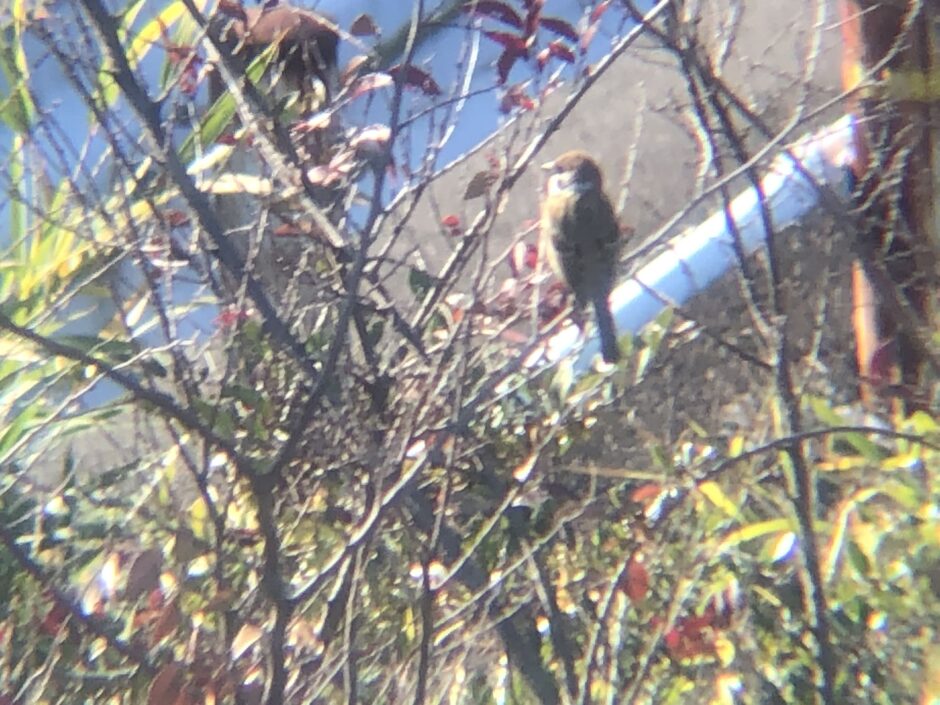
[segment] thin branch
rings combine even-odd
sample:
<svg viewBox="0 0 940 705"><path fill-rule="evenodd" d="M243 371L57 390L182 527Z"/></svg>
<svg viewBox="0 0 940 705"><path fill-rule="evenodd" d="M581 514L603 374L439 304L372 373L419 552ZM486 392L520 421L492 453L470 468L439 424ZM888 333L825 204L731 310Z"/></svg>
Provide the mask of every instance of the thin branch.
<svg viewBox="0 0 940 705"><path fill-rule="evenodd" d="M117 21L107 10L101 0L80 0L101 37L113 66L113 78L142 122L146 133L163 160L168 174L212 241L223 265L236 277L246 276L246 291L262 317L266 329L282 344L288 348L311 380L316 380L318 376L304 347L278 315L260 282L244 273L245 263L226 235L224 226L203 192L198 189L172 146L161 120L159 105L151 100L134 76L117 31Z"/></svg>

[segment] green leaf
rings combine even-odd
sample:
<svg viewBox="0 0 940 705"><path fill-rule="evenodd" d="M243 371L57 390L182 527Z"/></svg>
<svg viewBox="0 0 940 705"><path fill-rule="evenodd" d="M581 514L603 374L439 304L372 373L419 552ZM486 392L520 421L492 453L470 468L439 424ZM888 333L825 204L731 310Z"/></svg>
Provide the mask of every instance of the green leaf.
<svg viewBox="0 0 940 705"><path fill-rule="evenodd" d="M699 484L698 489L708 500L728 516L732 518L736 517L739 512L739 508L735 502L728 497L720 487L717 482L711 481L707 481Z"/></svg>
<svg viewBox="0 0 940 705"><path fill-rule="evenodd" d="M33 421L40 415L38 405L29 405L11 418L4 418L4 426L0 436L0 464L8 461L7 455L19 442L24 436Z"/></svg>
<svg viewBox="0 0 940 705"><path fill-rule="evenodd" d="M164 33L181 18L189 14L182 0L174 0L166 5L155 17L144 25L130 41L125 40L129 29L137 17L144 4L142 0L138 0L121 18L118 34L122 39L123 46L127 47L126 53L128 62L132 70L136 68L153 47L160 46ZM105 61L98 75L98 82L106 106L113 106L121 91L112 77L112 67L109 61ZM195 0L200 10L206 5L206 0Z"/></svg>
<svg viewBox="0 0 940 705"><path fill-rule="evenodd" d="M867 557L854 541L849 541L846 547L846 555L849 562L859 575L868 577L871 573L871 565Z"/></svg>
<svg viewBox="0 0 940 705"><path fill-rule="evenodd" d="M868 461L876 463L883 459L886 453L861 433L839 433L834 436L843 440L853 447L856 451ZM819 420L831 426L847 426L852 424L832 408L827 400L817 397L811 397L809 401L810 408Z"/></svg>
<svg viewBox="0 0 940 705"><path fill-rule="evenodd" d="M634 379L636 383L641 382L644 376L646 370L649 364L653 359L654 351L652 347L648 345L643 347L637 360L637 364Z"/></svg>
<svg viewBox="0 0 940 705"><path fill-rule="evenodd" d="M940 429L940 425L937 420L930 414L924 411L920 410L914 413L908 420L913 429L914 433L921 435L936 434Z"/></svg>
<svg viewBox="0 0 940 705"><path fill-rule="evenodd" d="M551 387L559 406L563 406L568 398L574 385L574 372L572 358L565 358L558 365L555 373L552 378Z"/></svg>
<svg viewBox="0 0 940 705"><path fill-rule="evenodd" d="M427 295L434 283L433 277L425 270L412 266L409 273L409 286L412 292L420 299Z"/></svg>
<svg viewBox="0 0 940 705"><path fill-rule="evenodd" d="M22 136L18 134L13 136L12 148L8 164L8 176L13 192L17 194L27 193L26 172L23 155L24 145ZM14 197L7 201L10 213L10 227L8 235L9 240L17 249L22 249L27 237L27 206L20 198ZM5 298L13 282L3 282L0 286L0 298Z"/></svg>
<svg viewBox="0 0 940 705"><path fill-rule="evenodd" d="M34 121L35 109L26 87L28 78L28 66L22 44L22 27L20 21L15 19L11 24L0 29L0 67L9 90L8 95L0 95L0 119L18 134L26 134Z"/></svg>
<svg viewBox="0 0 940 705"><path fill-rule="evenodd" d="M263 400L261 394L255 390L240 384L230 384L225 387L223 391L223 395L229 398L236 399L246 406L252 408L257 407Z"/></svg>
<svg viewBox="0 0 940 705"><path fill-rule="evenodd" d="M746 542L773 534L780 534L795 531L794 522L789 519L774 519L746 525L729 533L720 544L721 552Z"/></svg>
<svg viewBox="0 0 940 705"><path fill-rule="evenodd" d="M204 149L206 145L213 145L230 125L236 113L236 104L233 96L228 92L224 92L215 102L203 117L197 130L186 137L180 149L179 154L180 160L187 165L197 157L197 148ZM271 63L277 55L279 45L275 43L268 48L252 61L246 71L246 77L253 83L258 83Z"/></svg>

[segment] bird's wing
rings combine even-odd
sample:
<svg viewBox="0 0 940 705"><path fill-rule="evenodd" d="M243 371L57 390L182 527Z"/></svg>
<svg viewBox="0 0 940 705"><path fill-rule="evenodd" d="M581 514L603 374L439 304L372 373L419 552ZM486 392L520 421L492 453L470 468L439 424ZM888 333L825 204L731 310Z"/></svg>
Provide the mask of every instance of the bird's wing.
<svg viewBox="0 0 940 705"><path fill-rule="evenodd" d="M604 255L614 266L619 255L621 243L621 235L617 217L611 203L605 194L600 193L596 195L595 217L596 221L594 231L596 239L596 245L599 252L603 252Z"/></svg>
<svg viewBox="0 0 940 705"><path fill-rule="evenodd" d="M583 194L574 210L569 216L572 225L575 220L580 224L580 237L577 241L577 251L572 260L579 263L576 272L569 272L569 278L574 288L591 298L589 291L602 291L608 293L612 285L620 247L620 234L617 220L610 202L604 194L595 192Z"/></svg>

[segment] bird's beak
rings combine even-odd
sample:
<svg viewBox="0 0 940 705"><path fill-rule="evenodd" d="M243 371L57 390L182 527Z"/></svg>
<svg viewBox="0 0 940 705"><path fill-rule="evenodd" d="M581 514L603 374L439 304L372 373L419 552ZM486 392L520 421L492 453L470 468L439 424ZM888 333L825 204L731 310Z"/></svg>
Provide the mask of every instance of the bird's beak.
<svg viewBox="0 0 940 705"><path fill-rule="evenodd" d="M540 169L544 171L550 171L555 168L555 163L554 161L550 161L544 163L540 165Z"/></svg>

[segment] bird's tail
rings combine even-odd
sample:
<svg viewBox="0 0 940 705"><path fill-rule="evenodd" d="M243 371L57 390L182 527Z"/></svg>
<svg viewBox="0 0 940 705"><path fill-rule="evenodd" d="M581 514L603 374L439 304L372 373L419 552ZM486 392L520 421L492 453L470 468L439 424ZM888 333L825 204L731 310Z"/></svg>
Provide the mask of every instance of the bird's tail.
<svg viewBox="0 0 940 705"><path fill-rule="evenodd" d="M606 295L600 295L594 301L596 320L603 358L606 363L611 364L615 363L621 358L617 340L616 328Z"/></svg>

